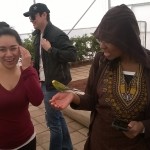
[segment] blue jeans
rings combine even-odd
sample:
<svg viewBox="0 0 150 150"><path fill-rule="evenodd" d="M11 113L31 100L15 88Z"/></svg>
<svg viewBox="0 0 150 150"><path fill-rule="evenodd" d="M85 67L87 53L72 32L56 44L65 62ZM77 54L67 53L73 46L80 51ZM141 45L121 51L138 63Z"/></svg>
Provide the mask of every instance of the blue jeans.
<svg viewBox="0 0 150 150"><path fill-rule="evenodd" d="M59 91L55 90L47 91L44 83L42 83L42 90L44 94L44 101L46 113L45 115L47 123L48 128L49 126L50 132L50 143L49 150L73 150L73 148L69 132L65 120L61 111L57 110L54 108L49 104L49 100L51 99L53 95L54 95Z"/></svg>

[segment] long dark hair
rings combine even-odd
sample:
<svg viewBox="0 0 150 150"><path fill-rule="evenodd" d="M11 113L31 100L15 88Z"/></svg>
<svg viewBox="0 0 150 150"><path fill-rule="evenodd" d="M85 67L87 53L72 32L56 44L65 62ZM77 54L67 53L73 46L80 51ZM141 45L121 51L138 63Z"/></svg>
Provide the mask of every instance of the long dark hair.
<svg viewBox="0 0 150 150"><path fill-rule="evenodd" d="M0 28L6 27L10 27L9 24L3 21L1 22L0 23Z"/></svg>
<svg viewBox="0 0 150 150"><path fill-rule="evenodd" d="M22 42L20 37L16 30L13 29L8 27L2 27L4 28L0 28L0 36L7 35L9 35L15 37L16 40L19 45L22 45Z"/></svg>

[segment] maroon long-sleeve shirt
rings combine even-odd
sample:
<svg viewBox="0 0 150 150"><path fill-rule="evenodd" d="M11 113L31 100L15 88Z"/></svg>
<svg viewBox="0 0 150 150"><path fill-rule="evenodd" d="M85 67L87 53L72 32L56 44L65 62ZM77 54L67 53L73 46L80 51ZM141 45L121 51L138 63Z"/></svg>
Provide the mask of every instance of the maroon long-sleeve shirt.
<svg viewBox="0 0 150 150"><path fill-rule="evenodd" d="M30 118L30 115L28 110L29 104L30 103L35 106L36 106L40 105L43 99L43 94L40 87L38 76L35 70L31 67L30 67L22 71L19 82L18 83L15 88L10 91L6 90L0 83L0 149L10 149L15 148L21 145L27 141L32 135L34 132L34 128Z"/></svg>

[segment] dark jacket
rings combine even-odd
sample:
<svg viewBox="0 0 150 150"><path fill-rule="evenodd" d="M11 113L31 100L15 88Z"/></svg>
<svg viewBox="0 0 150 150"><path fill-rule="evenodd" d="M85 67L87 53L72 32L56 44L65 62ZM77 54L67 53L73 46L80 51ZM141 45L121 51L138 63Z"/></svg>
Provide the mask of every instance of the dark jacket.
<svg viewBox="0 0 150 150"><path fill-rule="evenodd" d="M42 48L41 52L43 63L44 72L45 76L45 81L47 89L48 90L54 89L54 87L52 85L52 80L57 80L63 83L63 84L67 84L71 81L70 66L68 62L72 62L76 61L76 51L75 47L74 47L66 34L61 30L55 26L50 22L49 21L44 31L43 38L44 38L50 42L52 47L51 51L49 52L46 51ZM37 30L34 32L35 36L34 44L35 52L35 57L34 66L36 69L39 74L39 61L40 55L39 57L40 39L40 32L41 31Z"/></svg>

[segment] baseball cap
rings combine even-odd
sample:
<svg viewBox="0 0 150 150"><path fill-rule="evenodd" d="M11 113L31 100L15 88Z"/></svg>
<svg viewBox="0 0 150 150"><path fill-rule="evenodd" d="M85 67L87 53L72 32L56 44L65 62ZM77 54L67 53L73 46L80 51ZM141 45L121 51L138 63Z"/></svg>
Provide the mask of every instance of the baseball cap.
<svg viewBox="0 0 150 150"><path fill-rule="evenodd" d="M45 4L41 3L37 3L35 4L34 4L30 7L28 12L26 12L23 14L25 17L29 17L30 16L41 12L45 12L50 13L50 11Z"/></svg>

